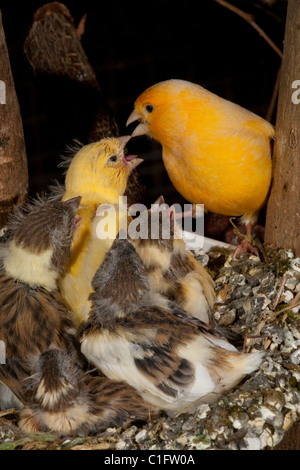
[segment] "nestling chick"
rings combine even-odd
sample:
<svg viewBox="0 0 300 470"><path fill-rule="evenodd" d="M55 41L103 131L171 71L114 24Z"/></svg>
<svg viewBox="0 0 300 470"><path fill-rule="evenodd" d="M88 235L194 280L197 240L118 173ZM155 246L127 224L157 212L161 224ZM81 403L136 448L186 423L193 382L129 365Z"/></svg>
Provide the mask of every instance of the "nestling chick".
<svg viewBox="0 0 300 470"><path fill-rule="evenodd" d="M126 239L116 239L92 281L94 292L91 296L93 307L86 322L81 325L80 341L83 354L109 378L125 381L136 389L146 401L158 408L168 411L179 411L196 400L209 401L217 398L220 394L233 387L246 375L257 369L262 360L262 353L241 354L230 344L201 321L187 316L185 312L174 304L168 304L164 298L156 296L157 304L153 305L146 271L132 244Z"/></svg>
<svg viewBox="0 0 300 470"><path fill-rule="evenodd" d="M119 230L118 224L110 226L111 231L107 233L106 239L91 239L91 223L97 208L100 204L110 204L115 205L119 204L119 197L123 195L126 188L129 173L143 161L134 155L124 155L124 148L130 137L121 137L119 138L107 138L95 143L84 146L73 158L67 172L65 182L65 193L62 200L66 200L78 194L82 196L81 204L78 213L81 218L81 223L78 229L77 237L73 245L71 255L66 274L60 283L60 289L65 300L76 315L79 323L87 316L90 306L88 299L91 289L92 278Z"/></svg>
<svg viewBox="0 0 300 470"><path fill-rule="evenodd" d="M32 356L43 352L51 346L56 346L66 351L74 352L78 349L75 337L75 322L73 316L64 303L57 286L58 279L64 273L69 257L77 221L76 212L80 202L80 196L64 202L50 202L38 200L26 206L22 209L17 209L11 218L9 229L11 236L8 246L1 261L0 278L0 340L5 343L6 363L0 365L0 380L10 388L22 403L26 403L30 398L30 391L26 386L26 380L31 374L28 362Z"/></svg>
<svg viewBox="0 0 300 470"><path fill-rule="evenodd" d="M172 211L163 208L164 198L161 196L150 210L143 212L139 217L139 232L136 236L132 236L130 240L141 258L147 271L151 291L160 293L176 303L190 315L195 317L212 326L215 324L212 310L215 300L214 281L204 267L186 250L184 241L180 236Z"/></svg>
<svg viewBox="0 0 300 470"><path fill-rule="evenodd" d="M151 406L145 403L135 389L123 382L111 380L100 376L91 376L88 372L84 373L71 356L58 349L52 349L35 358L32 367L32 375L28 381L28 386L33 392L33 403L21 412L19 425L24 432L54 432L62 436L69 435L84 436L103 431L109 427L127 426L134 421L145 421L156 414L151 413Z"/></svg>
<svg viewBox="0 0 300 470"><path fill-rule="evenodd" d="M162 144L164 165L174 186L189 202L204 204L206 210L227 216L242 216L242 221L247 225L248 235L256 222L259 211L266 201L271 180L271 158L270 139L274 137L274 130L271 124L253 113L212 93L200 86L183 80L166 80L152 86L143 92L135 101L134 110L127 121L127 125L137 120L141 122L133 131L132 136L147 134ZM242 250L247 247L247 239Z"/></svg>

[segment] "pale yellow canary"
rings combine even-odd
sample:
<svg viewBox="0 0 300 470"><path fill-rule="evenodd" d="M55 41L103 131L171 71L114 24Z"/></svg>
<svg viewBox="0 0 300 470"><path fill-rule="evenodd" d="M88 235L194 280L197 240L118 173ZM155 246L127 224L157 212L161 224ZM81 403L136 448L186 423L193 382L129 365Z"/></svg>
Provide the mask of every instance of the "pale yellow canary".
<svg viewBox="0 0 300 470"><path fill-rule="evenodd" d="M212 93L200 86L186 81L173 79L158 83L145 90L135 101L134 110L128 118L127 125L137 120L141 123L133 131L132 136L147 134L159 142L162 146L164 165L174 186L185 199L195 204L203 204L208 211L229 216L242 216L242 220L246 225L249 234L257 219L258 213L266 201L270 185L272 172L270 139L274 137L274 128L269 122L249 111Z"/></svg>
<svg viewBox="0 0 300 470"><path fill-rule="evenodd" d="M97 269L102 262L107 251L119 231L119 216L115 222L107 219L107 237L101 239L96 236L92 236L92 223L95 216L97 207L102 204L108 204L118 207L120 197L124 194L129 174L142 160L133 155L124 155L124 148L130 137L125 136L117 138L106 138L82 147L72 160L67 172L65 180L65 192L62 200L69 200L74 195L81 196L81 203L77 213L81 219L73 244L70 261L65 275L60 282L60 290L66 302L75 313L79 322L88 315L90 304L88 298L91 291L91 281ZM127 217L126 211L123 211L122 217Z"/></svg>

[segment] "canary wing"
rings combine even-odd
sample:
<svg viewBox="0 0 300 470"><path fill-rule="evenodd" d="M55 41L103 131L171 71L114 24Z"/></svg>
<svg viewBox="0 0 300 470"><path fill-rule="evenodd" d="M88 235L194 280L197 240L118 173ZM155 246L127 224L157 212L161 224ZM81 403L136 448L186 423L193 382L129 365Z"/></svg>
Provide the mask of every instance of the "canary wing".
<svg viewBox="0 0 300 470"><path fill-rule="evenodd" d="M0 385L6 386L11 392L7 399L8 405L9 408L16 399L12 396L14 395L18 399L20 403L25 404L28 398L24 392L24 377L28 374L28 370L25 370L17 359L8 359L4 365L0 364ZM4 389L0 387L0 406L5 401L4 394ZM5 394L7 394L7 390L5 390Z"/></svg>
<svg viewBox="0 0 300 470"><path fill-rule="evenodd" d="M201 365L201 359L191 362L188 357L188 353L178 354L179 344L182 351L189 348L189 343L198 336L199 327L191 324L190 319L185 322L181 319L176 320L173 314L154 307L150 308L145 307L134 313L131 318L123 321L115 328L99 328L89 333L87 328L82 337L82 344L81 349L84 355L108 377L113 379L124 380L138 390L145 400L163 409L177 409L179 403L190 401L214 390L214 383L206 367ZM189 390L193 389L196 376L199 386L191 395ZM200 322L204 329L208 327ZM206 351L202 350L205 358Z"/></svg>
<svg viewBox="0 0 300 470"><path fill-rule="evenodd" d="M188 361L183 360L175 355L167 344L160 344L154 340L157 333L157 328L142 328L133 330L118 329L114 331L104 330L96 331L85 336L82 341L81 350L85 356L109 378L119 380L124 380L135 388L154 405L158 402L171 403L179 396L183 389L191 385L193 378L193 370Z"/></svg>
<svg viewBox="0 0 300 470"><path fill-rule="evenodd" d="M20 400L24 403L31 394L26 380L31 373L28 361L31 357L47 349L51 344L63 349L74 351L77 347L76 339L74 334L76 326L70 313L65 306L59 293L55 291L50 292L42 288L38 289L32 288L25 284L19 283L1 272L0 277L0 301L1 305L0 320L0 339L5 343L6 363L0 366L0 381L7 385Z"/></svg>
<svg viewBox="0 0 300 470"><path fill-rule="evenodd" d="M135 345L139 348L134 350L139 353L134 355L134 362L138 371L149 381L154 384L157 389L161 391L169 397L176 399L182 394L183 390L188 388L194 382L195 376L195 370L192 364L187 360L177 356L170 346L170 338L162 338L153 344L150 344L142 339Z"/></svg>

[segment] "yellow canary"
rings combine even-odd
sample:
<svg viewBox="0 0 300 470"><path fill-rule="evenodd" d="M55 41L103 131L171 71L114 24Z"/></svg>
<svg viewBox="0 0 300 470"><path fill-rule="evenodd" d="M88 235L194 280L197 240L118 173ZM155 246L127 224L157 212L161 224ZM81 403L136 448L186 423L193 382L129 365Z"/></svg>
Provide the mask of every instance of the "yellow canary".
<svg viewBox="0 0 300 470"><path fill-rule="evenodd" d="M124 136L117 138L106 138L82 147L72 160L67 172L65 180L65 191L62 201L70 199L72 194L82 197L80 206L77 212L81 219L73 245L71 255L66 274L60 282L60 289L64 299L77 316L79 323L88 313L90 305L88 298L91 291L91 281L97 269L102 262L106 253L119 230L119 218L117 217L115 224L108 222L106 238L98 238L92 235L92 222L95 216L97 207L102 204L110 204L116 207L119 203L119 198L124 194L129 174L142 160L133 155L124 155L124 148L130 137ZM127 212L123 211L124 218Z"/></svg>
<svg viewBox="0 0 300 470"><path fill-rule="evenodd" d="M270 123L253 113L212 93L200 86L186 81L173 79L158 83L145 90L135 101L134 110L128 118L127 125L137 120L141 121L133 132L131 137L146 134L156 140L162 145L164 165L173 184L180 194L193 204L204 204L206 209L212 212L229 216L242 216L242 220L247 226L248 234L256 222L259 211L266 201L271 180L272 169L270 139L274 137L274 129Z"/></svg>

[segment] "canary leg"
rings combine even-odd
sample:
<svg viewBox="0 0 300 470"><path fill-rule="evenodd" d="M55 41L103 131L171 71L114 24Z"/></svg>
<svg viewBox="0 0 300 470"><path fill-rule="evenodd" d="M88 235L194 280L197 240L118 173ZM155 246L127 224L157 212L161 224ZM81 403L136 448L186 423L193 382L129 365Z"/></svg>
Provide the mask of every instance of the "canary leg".
<svg viewBox="0 0 300 470"><path fill-rule="evenodd" d="M253 253L254 254L259 257L259 253L257 248L252 245L253 240L251 236L251 233L253 226L250 222L246 226L246 235L240 234L244 237L243 238L241 242L237 247L234 252L234 256L238 256L247 252Z"/></svg>

